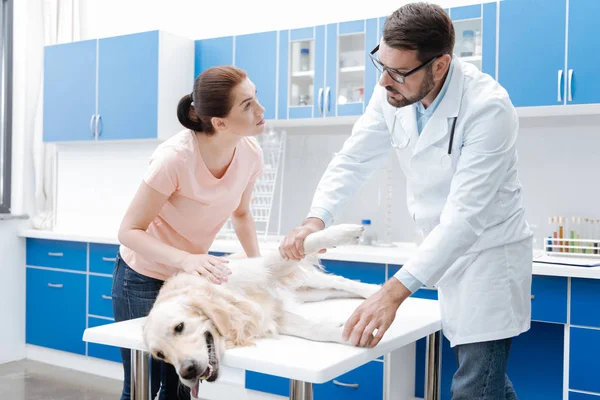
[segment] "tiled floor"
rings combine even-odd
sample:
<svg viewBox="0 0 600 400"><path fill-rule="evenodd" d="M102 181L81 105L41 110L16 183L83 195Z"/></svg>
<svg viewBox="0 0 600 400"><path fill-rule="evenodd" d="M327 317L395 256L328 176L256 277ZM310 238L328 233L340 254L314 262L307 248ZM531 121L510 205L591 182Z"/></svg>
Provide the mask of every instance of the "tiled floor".
<svg viewBox="0 0 600 400"><path fill-rule="evenodd" d="M0 365L0 399L7 400L119 400L122 382L93 375L36 362L25 360Z"/></svg>

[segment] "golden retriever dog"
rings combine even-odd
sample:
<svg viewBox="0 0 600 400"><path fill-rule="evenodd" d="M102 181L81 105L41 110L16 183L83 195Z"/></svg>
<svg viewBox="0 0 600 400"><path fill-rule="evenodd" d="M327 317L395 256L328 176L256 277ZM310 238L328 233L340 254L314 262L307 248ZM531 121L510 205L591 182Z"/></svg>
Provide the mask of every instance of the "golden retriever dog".
<svg viewBox="0 0 600 400"><path fill-rule="evenodd" d="M323 300L333 298L365 298L376 292L381 286L358 282L324 272L316 256L319 250L357 242L363 230L361 225L341 224L309 235L304 243L306 257L302 261L284 260L277 251L263 257L230 260L228 266L232 272L227 282L217 286L201 276L182 273L173 276L165 282L147 319L144 329L144 340L152 356L173 365L183 384L192 389L192 396L197 397L199 385L204 380L212 382L219 377L219 362L225 350L237 346L249 346L259 338L275 337L280 334L290 335L317 341L345 343L342 338L343 324L331 322L314 322L294 313L294 308L302 302Z"/></svg>

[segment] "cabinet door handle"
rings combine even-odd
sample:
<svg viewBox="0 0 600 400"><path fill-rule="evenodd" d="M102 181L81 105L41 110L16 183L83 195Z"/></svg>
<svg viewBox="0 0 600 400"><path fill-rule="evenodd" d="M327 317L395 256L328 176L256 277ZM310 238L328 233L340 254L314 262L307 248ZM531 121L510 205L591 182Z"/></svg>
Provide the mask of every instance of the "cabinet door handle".
<svg viewBox="0 0 600 400"><path fill-rule="evenodd" d="M318 109L321 116L323 115L323 88L320 88L318 94Z"/></svg>
<svg viewBox="0 0 600 400"><path fill-rule="evenodd" d="M559 70L558 73L558 81L557 85L558 89L558 96L557 101L560 102L562 101L562 97L561 84L563 74L563 70Z"/></svg>
<svg viewBox="0 0 600 400"><path fill-rule="evenodd" d="M102 260L108 262L116 262L116 258L104 257L102 257Z"/></svg>
<svg viewBox="0 0 600 400"><path fill-rule="evenodd" d="M96 118L95 126L95 130L96 138L100 137L101 135L101 131L99 130L99 126L101 118L102 117L98 114Z"/></svg>
<svg viewBox="0 0 600 400"><path fill-rule="evenodd" d="M572 101L572 83L573 73L573 69L569 69L568 72L568 101Z"/></svg>
<svg viewBox="0 0 600 400"><path fill-rule="evenodd" d="M330 87L327 87L325 93L326 102L327 106L327 112L330 112Z"/></svg>
<svg viewBox="0 0 600 400"><path fill-rule="evenodd" d="M107 295L102 294L102 296L101 294L102 299L107 300L112 300L112 297Z"/></svg>
<svg viewBox="0 0 600 400"><path fill-rule="evenodd" d="M61 252L48 252L48 256L55 257L62 257L63 255L63 253Z"/></svg>
<svg viewBox="0 0 600 400"><path fill-rule="evenodd" d="M91 133L94 138L95 136L95 131L94 133L93 123L96 116L95 114L92 114L91 119L90 117L89 128Z"/></svg>
<svg viewBox="0 0 600 400"><path fill-rule="evenodd" d="M63 288L63 284L58 284L48 283L48 287L55 288Z"/></svg>
<svg viewBox="0 0 600 400"><path fill-rule="evenodd" d="M531 295L531 300L534 300L535 299L535 295Z"/></svg>
<svg viewBox="0 0 600 400"><path fill-rule="evenodd" d="M333 383L338 386L354 388L359 388L359 384L353 384L343 383L336 380L333 380Z"/></svg>

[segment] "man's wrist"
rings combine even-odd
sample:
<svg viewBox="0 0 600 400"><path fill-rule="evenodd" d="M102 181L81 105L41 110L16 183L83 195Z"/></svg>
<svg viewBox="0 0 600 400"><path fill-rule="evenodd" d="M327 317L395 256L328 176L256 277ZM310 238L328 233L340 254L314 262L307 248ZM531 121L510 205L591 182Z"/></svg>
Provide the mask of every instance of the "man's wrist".
<svg viewBox="0 0 600 400"><path fill-rule="evenodd" d="M309 225L318 229L319 230L323 230L325 227L325 223L322 219L315 217L307 217L304 222L303 225Z"/></svg>
<svg viewBox="0 0 600 400"><path fill-rule="evenodd" d="M385 295L390 297L398 306L411 295L411 291L402 284L399 280L395 278L391 278L383 285L382 290L384 291Z"/></svg>

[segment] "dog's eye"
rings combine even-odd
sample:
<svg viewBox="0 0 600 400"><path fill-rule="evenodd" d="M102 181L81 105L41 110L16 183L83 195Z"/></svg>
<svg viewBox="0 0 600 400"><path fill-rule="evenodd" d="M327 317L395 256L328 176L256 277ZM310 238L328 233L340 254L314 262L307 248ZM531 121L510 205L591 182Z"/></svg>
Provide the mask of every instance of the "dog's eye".
<svg viewBox="0 0 600 400"><path fill-rule="evenodd" d="M156 354L156 357L160 359L164 359L165 358L163 353L160 351L159 350Z"/></svg>
<svg viewBox="0 0 600 400"><path fill-rule="evenodd" d="M183 322L181 323L175 327L175 332L177 333L181 333L183 331L184 327L184 323Z"/></svg>

